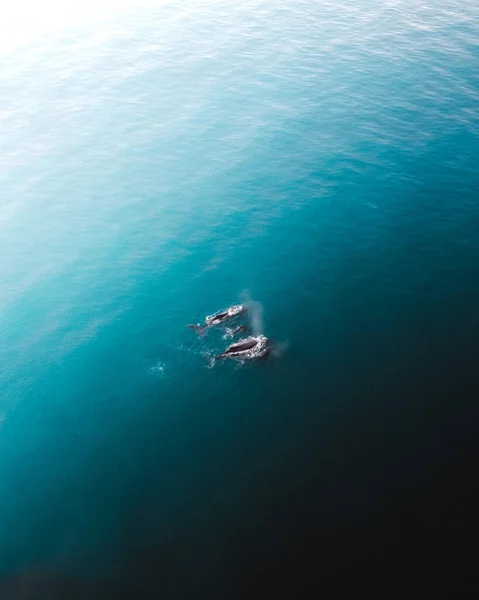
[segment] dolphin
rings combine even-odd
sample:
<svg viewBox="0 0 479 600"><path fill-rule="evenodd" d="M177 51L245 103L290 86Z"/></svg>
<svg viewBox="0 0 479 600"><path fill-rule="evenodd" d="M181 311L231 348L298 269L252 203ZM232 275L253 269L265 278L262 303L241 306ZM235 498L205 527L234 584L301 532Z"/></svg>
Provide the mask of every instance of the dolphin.
<svg viewBox="0 0 479 600"><path fill-rule="evenodd" d="M272 341L263 335L256 336L251 336L232 344L220 355L216 356L214 360L220 360L225 358L250 359L262 358L268 356L272 350Z"/></svg>
<svg viewBox="0 0 479 600"><path fill-rule="evenodd" d="M226 335L225 333L224 339L228 338L228 337L232 338L241 333L248 334L251 332L251 328L247 325L243 325L241 326L240 326L235 329L228 329Z"/></svg>
<svg viewBox="0 0 479 600"><path fill-rule="evenodd" d="M204 335L209 328L223 324L244 314L248 311L244 305L241 304L232 306L225 310L210 316L207 316L204 325L196 324L187 325L192 329L196 331L201 335Z"/></svg>

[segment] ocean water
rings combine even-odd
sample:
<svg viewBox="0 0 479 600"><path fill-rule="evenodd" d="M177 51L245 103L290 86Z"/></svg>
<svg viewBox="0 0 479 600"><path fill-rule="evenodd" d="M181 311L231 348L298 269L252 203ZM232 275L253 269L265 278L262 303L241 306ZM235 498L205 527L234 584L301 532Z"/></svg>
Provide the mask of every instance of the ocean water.
<svg viewBox="0 0 479 600"><path fill-rule="evenodd" d="M214 598L268 596L276 582L297 582L319 569L321 584L365 565L368 557L404 549L429 573L446 557L430 551L447 538L458 553L467 528L453 519L456 505L472 506L471 477L461 474L478 418L476 362L479 318L479 4L465 0L252 1L187 0L170 2L72 4L71 12L52 3L19 22L16 12L2 27L0 86L0 571L13 598L18 580L30 586L32 599L46 580L67 578L78 595L87 585L121 597ZM201 339L185 326L243 299L254 300L259 327L281 345L282 354L261 365L221 364L209 369L209 358L228 344L217 331Z"/></svg>

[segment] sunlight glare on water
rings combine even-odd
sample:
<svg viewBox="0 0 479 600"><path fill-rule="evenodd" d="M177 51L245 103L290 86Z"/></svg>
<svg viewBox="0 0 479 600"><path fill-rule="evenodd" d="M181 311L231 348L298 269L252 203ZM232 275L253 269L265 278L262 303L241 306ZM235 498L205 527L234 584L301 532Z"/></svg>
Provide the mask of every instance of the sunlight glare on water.
<svg viewBox="0 0 479 600"><path fill-rule="evenodd" d="M479 95L477 85L479 5L471 1L266 1L32 1L19 0L2 9L0 34L0 575L43 567L91 576L114 571L141 547L157 541L195 589L215 581L204 597L228 597L221 586L235 554L231 544L240 523L251 523L252 539L267 527L255 506L269 506L268 486L282 499L299 482L321 477L323 515L335 505L339 475L355 489L343 497L356 498L355 467L340 456L348 423L374 424L379 415L395 413L394 422L376 426L398 444L380 452L388 474L431 433L424 423L436 422L439 407L415 402L402 369L424 376L437 351L466 338L477 320L479 227L478 182ZM239 302L250 303L253 330L279 341L273 358L260 366L224 364L209 370L210 360L229 344L223 329L201 337L186 326ZM369 456L363 459L373 481L379 463ZM441 409L448 418L460 407L446 403ZM307 470L310 456L316 457L322 468Z"/></svg>

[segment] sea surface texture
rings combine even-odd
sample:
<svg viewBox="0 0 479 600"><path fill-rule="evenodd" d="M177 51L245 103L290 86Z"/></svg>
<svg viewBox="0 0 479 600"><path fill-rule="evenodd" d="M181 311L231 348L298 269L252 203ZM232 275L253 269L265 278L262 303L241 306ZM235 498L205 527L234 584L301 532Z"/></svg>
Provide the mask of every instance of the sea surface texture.
<svg viewBox="0 0 479 600"><path fill-rule="evenodd" d="M250 598L262 588L268 598L269 572L289 564L295 535L322 540L324 578L364 557L362 542L398 546L400 536L393 527L383 540L377 514L394 514L393 497L440 512L419 525L428 540L454 504L444 499L466 481L446 485L445 465L464 447L478 421L478 408L464 388L475 383L479 313L479 3L471 0L280 0L147 2L110 4L100 1L65 9L52 2L18 25L1 24L0 69L0 578L42 581L57 575L73 586L120 586L125 597L139 597L154 584L161 598ZM219 330L200 337L186 325L242 301L250 303L254 329L276 340L277 353L259 365L222 362L211 367L211 358L230 344ZM430 498L412 490L431 473L442 473ZM348 524L361 521L363 529L348 537Z"/></svg>

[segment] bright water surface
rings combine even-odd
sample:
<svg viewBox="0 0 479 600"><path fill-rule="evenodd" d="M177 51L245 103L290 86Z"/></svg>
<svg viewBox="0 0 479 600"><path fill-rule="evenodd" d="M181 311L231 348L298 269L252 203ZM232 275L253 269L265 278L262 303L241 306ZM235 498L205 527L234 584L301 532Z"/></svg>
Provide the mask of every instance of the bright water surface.
<svg viewBox="0 0 479 600"><path fill-rule="evenodd" d="M240 543L256 515L274 513L277 500L315 483L321 512L352 511L375 500L375 490L384 476L407 471L449 418L467 415L473 408L447 400L411 402L424 369L434 371L434 356L467 343L478 324L479 270L478 138L479 5L471 0L396 1L260 0L241 2L187 0L87 12L30 26L25 35L3 41L0 74L0 574L41 566L94 577L114 572L137 548L163 540L178 569L194 588L224 593ZM226 346L219 333L200 339L185 326L248 296L262 303L264 333L284 343L284 356L258 367L223 364L209 370L207 357ZM269 531L256 524L250 537Z"/></svg>

